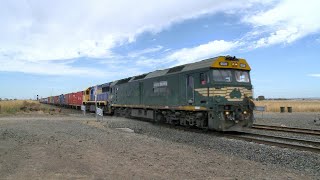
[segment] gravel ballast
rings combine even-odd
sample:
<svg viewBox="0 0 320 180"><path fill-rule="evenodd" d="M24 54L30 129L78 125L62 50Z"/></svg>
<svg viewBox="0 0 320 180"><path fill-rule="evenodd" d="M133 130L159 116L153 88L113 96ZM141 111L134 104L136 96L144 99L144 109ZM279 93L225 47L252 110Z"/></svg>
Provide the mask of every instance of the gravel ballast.
<svg viewBox="0 0 320 180"><path fill-rule="evenodd" d="M198 133L170 128L157 125L152 123L122 118L110 118L104 122L109 127L127 127L133 129L137 132L161 139L191 145L198 147L202 147L223 153L227 155L237 156L246 159L266 164L279 165L279 167L285 167L303 172L303 171L320 176L320 155L315 153L306 152L295 150L271 146L226 138L204 133Z"/></svg>
<svg viewBox="0 0 320 180"><path fill-rule="evenodd" d="M81 114L59 116L33 115L14 117L0 117L0 177L11 179L30 179L39 178L44 179L49 178L54 179L61 178L90 179L209 179L219 178L224 179L317 179L320 175L320 158L318 154L256 144L238 140L234 140L206 133L199 133L176 129L143 121L106 116L101 122L96 122L94 117L89 115L84 118Z"/></svg>
<svg viewBox="0 0 320 180"><path fill-rule="evenodd" d="M320 112L295 112L291 113L269 112L262 112L264 113L259 112L255 112L255 124L261 124L279 126L283 126L301 128L317 129L320 130Z"/></svg>

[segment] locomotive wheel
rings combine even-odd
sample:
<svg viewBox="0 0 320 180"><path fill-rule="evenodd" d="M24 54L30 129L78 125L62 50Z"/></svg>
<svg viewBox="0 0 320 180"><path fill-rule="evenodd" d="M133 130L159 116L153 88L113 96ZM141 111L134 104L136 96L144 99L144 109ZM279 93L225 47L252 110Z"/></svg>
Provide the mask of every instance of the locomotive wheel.
<svg viewBox="0 0 320 180"><path fill-rule="evenodd" d="M131 109L129 108L128 107L125 111L125 116L126 118L130 118L131 116Z"/></svg>
<svg viewBox="0 0 320 180"><path fill-rule="evenodd" d="M120 117L120 109L119 108L115 108L114 113L114 114L116 117Z"/></svg>
<svg viewBox="0 0 320 180"><path fill-rule="evenodd" d="M164 121L164 117L163 114L159 113L157 113L155 118L155 122L159 123L157 122L163 122Z"/></svg>

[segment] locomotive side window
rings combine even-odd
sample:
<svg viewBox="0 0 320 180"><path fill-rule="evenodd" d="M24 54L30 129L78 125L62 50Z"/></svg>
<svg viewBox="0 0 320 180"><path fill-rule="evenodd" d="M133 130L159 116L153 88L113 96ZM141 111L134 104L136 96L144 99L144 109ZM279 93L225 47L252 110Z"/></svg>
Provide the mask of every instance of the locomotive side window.
<svg viewBox="0 0 320 180"><path fill-rule="evenodd" d="M103 87L102 90L103 93L108 92L110 88L108 87Z"/></svg>
<svg viewBox="0 0 320 180"><path fill-rule="evenodd" d="M213 70L213 77L214 81L223 82L231 82L232 80L232 74L230 70L220 70L217 69Z"/></svg>
<svg viewBox="0 0 320 180"><path fill-rule="evenodd" d="M205 84L209 83L209 78L207 74L205 73L200 73L200 81L201 85L207 85Z"/></svg>
<svg viewBox="0 0 320 180"><path fill-rule="evenodd" d="M250 74L246 71L235 71L235 74L237 82L250 82L249 75Z"/></svg>

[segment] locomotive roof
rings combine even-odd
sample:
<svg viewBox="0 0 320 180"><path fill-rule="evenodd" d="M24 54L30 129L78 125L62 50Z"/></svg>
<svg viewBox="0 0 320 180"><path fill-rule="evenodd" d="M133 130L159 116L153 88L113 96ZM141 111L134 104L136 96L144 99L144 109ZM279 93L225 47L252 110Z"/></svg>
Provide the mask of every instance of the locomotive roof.
<svg viewBox="0 0 320 180"><path fill-rule="evenodd" d="M144 79L145 79L162 76L167 74L171 74L170 71L171 70L177 67L181 67L179 71L171 72L173 73L180 72L184 72L199 69L206 68L210 68L213 62L217 57L213 58L211 58L196 62L174 67L162 70L157 70L149 73Z"/></svg>
<svg viewBox="0 0 320 180"><path fill-rule="evenodd" d="M169 74L185 72L199 69L210 68L233 68L246 70L250 70L250 68L246 61L243 59L237 59L236 57L226 56L219 56L217 57L211 58L192 63L177 66L166 69L160 70L158 70L144 74L139 75L114 81L109 84L112 86L117 84L121 84L126 82L130 82L142 79L146 79L163 76ZM226 66L221 66L219 63L222 61L226 61L224 60L231 61L237 61L241 63L242 65L244 64L247 66L239 68L237 62L236 65L238 67L234 67L233 64L234 63L230 63Z"/></svg>

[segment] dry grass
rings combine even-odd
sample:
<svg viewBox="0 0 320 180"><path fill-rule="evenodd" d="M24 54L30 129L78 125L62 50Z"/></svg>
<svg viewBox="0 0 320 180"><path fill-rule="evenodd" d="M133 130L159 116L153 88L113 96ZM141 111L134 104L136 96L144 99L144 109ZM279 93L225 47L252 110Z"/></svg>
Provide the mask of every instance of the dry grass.
<svg viewBox="0 0 320 180"><path fill-rule="evenodd" d="M300 101L294 100L265 100L263 101L255 101L256 106L266 106L266 111L269 112L280 112L280 107L292 107L294 113L295 112L320 112L320 100L309 101L301 100ZM49 108L51 107L41 105L38 101L24 100L15 100L13 101L0 101L0 114L15 114L19 112L23 112L40 111L46 112L55 111Z"/></svg>
<svg viewBox="0 0 320 180"><path fill-rule="evenodd" d="M13 101L0 101L0 114L15 114L19 112L23 112L40 111L48 111L48 108L41 107L41 105L38 101L24 100L15 100Z"/></svg>
<svg viewBox="0 0 320 180"><path fill-rule="evenodd" d="M292 107L294 113L295 112L320 112L320 101L315 100L311 101L301 100L265 100L263 101L255 101L256 106L266 106L266 111L269 112L280 112L280 107L285 107L287 112L287 107Z"/></svg>

